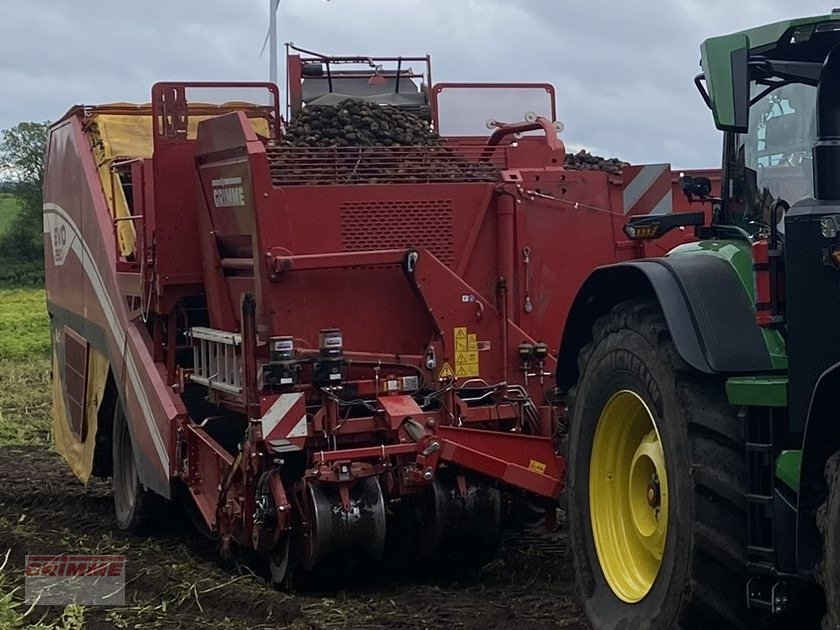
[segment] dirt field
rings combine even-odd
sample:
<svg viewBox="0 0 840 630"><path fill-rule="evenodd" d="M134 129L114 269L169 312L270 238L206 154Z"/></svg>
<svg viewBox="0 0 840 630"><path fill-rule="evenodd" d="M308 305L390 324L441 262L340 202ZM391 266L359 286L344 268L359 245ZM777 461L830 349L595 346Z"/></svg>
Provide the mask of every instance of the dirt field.
<svg viewBox="0 0 840 630"><path fill-rule="evenodd" d="M22 598L24 554L71 552L125 553L128 558L127 606L69 611L83 616L85 628L277 628L384 628L511 629L587 628L574 597L570 573L562 558L563 532L552 534L507 530L498 558L485 567L458 575L408 575L387 569L362 577L357 585L333 588L329 592L274 590L242 563L219 561L214 544L182 526L179 532L142 540L115 530L109 484L94 481L85 489L67 470L62 460L41 446L0 446L0 565L7 549L12 553L0 579L0 593L21 586L12 597ZM60 619L62 610L36 607L26 616L27 623ZM15 610L23 613L26 607L20 604Z"/></svg>
<svg viewBox="0 0 840 630"><path fill-rule="evenodd" d="M387 567L373 567L351 583L348 579L320 592L297 585L295 591L274 589L254 573L258 566L220 560L214 544L183 524L176 531L144 539L124 534L116 529L109 483L95 480L85 489L73 476L64 462L50 450L49 337L43 289L0 289L0 630L23 628L75 630L83 628L359 628L426 628L503 630L587 627L574 597L570 571L563 559L564 531L554 534L508 529L496 560L481 569L414 573ZM23 571L25 554L86 553L126 554L128 578L126 607L30 608L23 603Z"/></svg>

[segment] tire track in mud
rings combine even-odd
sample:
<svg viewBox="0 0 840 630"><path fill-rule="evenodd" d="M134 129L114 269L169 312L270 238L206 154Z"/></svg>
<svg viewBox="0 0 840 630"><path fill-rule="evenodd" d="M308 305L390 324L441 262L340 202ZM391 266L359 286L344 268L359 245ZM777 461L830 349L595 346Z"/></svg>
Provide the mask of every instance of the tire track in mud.
<svg viewBox="0 0 840 630"><path fill-rule="evenodd" d="M0 559L10 549L4 587L20 587L13 597L23 599L23 563L26 553L124 553L127 557L126 607L88 607L84 612L86 628L263 628L336 629L350 627L361 629L430 628L485 630L520 627L536 630L555 628L583 629L588 627L574 596L572 576L563 559L564 533L548 535L532 530L505 533L499 555L485 567L452 575L439 571L422 575L383 569L331 585L329 590L280 590L270 587L245 564L219 559L214 542L203 538L182 522L171 531L148 538L135 537L116 530L108 482L93 480L85 489L56 455L38 447L4 447L0 449ZM26 617L28 622L57 620L62 609L38 606Z"/></svg>

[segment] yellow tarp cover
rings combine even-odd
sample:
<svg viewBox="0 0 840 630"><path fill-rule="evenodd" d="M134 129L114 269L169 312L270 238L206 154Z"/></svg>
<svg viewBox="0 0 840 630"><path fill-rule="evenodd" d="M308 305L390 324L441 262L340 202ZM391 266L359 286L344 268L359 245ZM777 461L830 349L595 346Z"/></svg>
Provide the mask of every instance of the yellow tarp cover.
<svg viewBox="0 0 840 630"><path fill-rule="evenodd" d="M118 178L112 176L111 167L115 161L130 158L151 158L153 153L152 116L135 113L93 113L92 123L88 128L103 190L114 218L127 218L130 214L127 199ZM121 220L117 225L121 256L127 256L134 252L136 235L134 221L130 220ZM214 116L189 116L187 134L187 138L196 138L198 123ZM263 118L250 118L256 133L263 136L269 136L268 121Z"/></svg>
<svg viewBox="0 0 840 630"><path fill-rule="evenodd" d="M124 218L130 215L127 200L122 186L116 177L112 178L111 167L116 158L151 158L153 153L152 118L146 115L94 114L92 124L89 129L103 190L114 218ZM136 236L134 222L130 220L121 220L117 225L117 230L121 256L127 256L134 252Z"/></svg>
<svg viewBox="0 0 840 630"><path fill-rule="evenodd" d="M84 414L87 427L85 440L81 441L71 428L65 404L65 384L59 376L58 356L54 348L52 359L52 369L54 377L52 381L53 408L52 413L52 433L55 450L67 461L72 471L83 483L87 483L92 472L98 422L98 412L106 386L109 364L105 356L92 347L88 346L88 356Z"/></svg>

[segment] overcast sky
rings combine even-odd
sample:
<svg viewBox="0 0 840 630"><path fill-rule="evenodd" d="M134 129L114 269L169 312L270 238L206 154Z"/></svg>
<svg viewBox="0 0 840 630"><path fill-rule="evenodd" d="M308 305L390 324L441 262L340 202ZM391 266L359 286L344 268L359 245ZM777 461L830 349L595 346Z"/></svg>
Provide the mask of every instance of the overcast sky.
<svg viewBox="0 0 840 630"><path fill-rule="evenodd" d="M699 43L707 37L781 19L829 12L833 5L809 0L536 0L281 0L279 39L321 52L335 54L432 55L435 81L548 81L558 90L558 117L567 126L563 136L567 144L586 146L606 156L617 156L635 163L671 161L675 167L714 166L719 160L719 137L691 79L699 70ZM0 0L0 129L23 121L59 118L72 104L148 100L149 86L157 80L266 80L269 59L258 58L268 21L268 0Z"/></svg>

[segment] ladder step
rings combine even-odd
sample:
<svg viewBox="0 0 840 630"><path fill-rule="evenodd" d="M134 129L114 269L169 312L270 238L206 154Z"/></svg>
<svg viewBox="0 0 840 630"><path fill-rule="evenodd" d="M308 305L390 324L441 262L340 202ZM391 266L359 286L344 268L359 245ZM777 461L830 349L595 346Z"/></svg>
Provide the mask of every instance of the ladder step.
<svg viewBox="0 0 840 630"><path fill-rule="evenodd" d="M757 503L764 504L773 503L774 499L773 495L751 494L746 495L746 500L751 503Z"/></svg>
<svg viewBox="0 0 840 630"><path fill-rule="evenodd" d="M194 382L228 393L241 394L242 390L240 374L242 367L241 353L239 349L241 345L241 334L203 327L194 327L189 330L187 335L192 341L194 368L190 378Z"/></svg>
<svg viewBox="0 0 840 630"><path fill-rule="evenodd" d="M754 442L746 442L745 445L745 450L749 451L758 452L769 452L773 450L773 445L768 443Z"/></svg>

